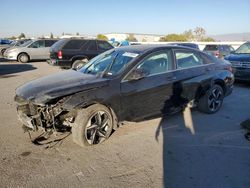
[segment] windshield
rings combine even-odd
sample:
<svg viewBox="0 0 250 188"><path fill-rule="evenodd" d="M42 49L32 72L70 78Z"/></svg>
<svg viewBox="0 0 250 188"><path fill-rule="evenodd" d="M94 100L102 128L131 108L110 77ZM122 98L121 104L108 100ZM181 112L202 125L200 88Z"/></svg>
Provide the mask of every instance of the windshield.
<svg viewBox="0 0 250 188"><path fill-rule="evenodd" d="M19 46L21 47L25 47L34 42L33 40L28 40L30 41L24 42L24 43Z"/></svg>
<svg viewBox="0 0 250 188"><path fill-rule="evenodd" d="M250 53L250 43L246 43L242 45L234 52L237 53Z"/></svg>
<svg viewBox="0 0 250 188"><path fill-rule="evenodd" d="M104 76L114 76L118 74L126 68L132 60L138 56L139 54L122 51L117 51L113 49L102 54L97 56L90 61L81 68L80 71L86 74L100 75Z"/></svg>

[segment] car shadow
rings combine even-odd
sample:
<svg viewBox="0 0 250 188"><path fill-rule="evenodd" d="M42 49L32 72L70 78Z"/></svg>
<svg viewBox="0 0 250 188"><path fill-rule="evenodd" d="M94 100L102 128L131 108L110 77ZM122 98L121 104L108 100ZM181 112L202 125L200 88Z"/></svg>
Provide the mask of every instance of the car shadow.
<svg viewBox="0 0 250 188"><path fill-rule="evenodd" d="M215 114L203 114L194 109L189 108L188 105L184 106L182 111L173 115L167 115L166 110L169 106L169 101L166 101L162 113L161 120L155 132L155 139L158 143L161 134L163 143L162 141L163 150L162 154L163 166L163 184L165 188L201 187L205 188L216 187L244 187L250 174L244 163L249 160L249 149L230 143L237 136L242 134L239 129L235 128L235 125L230 125L230 117L224 117L223 111L220 111Z"/></svg>
<svg viewBox="0 0 250 188"><path fill-rule="evenodd" d="M16 73L28 71L36 69L36 68L29 64L0 64L0 78L5 78L14 76L16 75L11 75Z"/></svg>
<svg viewBox="0 0 250 188"><path fill-rule="evenodd" d="M7 60L4 58L0 57L0 63L4 63L11 62L11 60Z"/></svg>

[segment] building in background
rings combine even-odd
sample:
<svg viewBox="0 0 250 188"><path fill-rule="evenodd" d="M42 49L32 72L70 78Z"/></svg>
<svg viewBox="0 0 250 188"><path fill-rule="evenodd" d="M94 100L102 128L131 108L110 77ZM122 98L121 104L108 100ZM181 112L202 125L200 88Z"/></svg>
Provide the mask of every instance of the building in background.
<svg viewBox="0 0 250 188"><path fill-rule="evenodd" d="M158 42L161 36L162 38L163 36L164 35L148 34L144 34L128 33L106 33L108 34L104 34L109 40L114 39L117 41L122 41L127 39L131 34L136 38L138 42Z"/></svg>

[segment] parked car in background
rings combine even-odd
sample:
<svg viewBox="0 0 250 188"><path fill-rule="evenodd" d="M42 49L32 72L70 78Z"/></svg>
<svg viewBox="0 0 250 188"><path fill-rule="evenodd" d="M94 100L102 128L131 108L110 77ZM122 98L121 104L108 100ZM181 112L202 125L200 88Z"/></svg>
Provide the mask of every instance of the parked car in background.
<svg viewBox="0 0 250 188"><path fill-rule="evenodd" d="M38 39L36 40L32 40L27 42L22 45L7 49L4 53L4 58L8 59L9 60L16 60L22 63L26 63L31 60L45 60L49 59L49 50L52 45L58 40L54 39Z"/></svg>
<svg viewBox="0 0 250 188"><path fill-rule="evenodd" d="M230 45L206 45L204 49L202 50L205 52L214 56L218 58L223 58L227 55L231 53L233 50L234 52L234 48Z"/></svg>
<svg viewBox="0 0 250 188"><path fill-rule="evenodd" d="M0 39L0 45L10 44L12 41L13 40L5 39Z"/></svg>
<svg viewBox="0 0 250 188"><path fill-rule="evenodd" d="M228 60L232 65L236 80L243 80L250 81L250 41L249 41L240 46L240 47L229 55L225 57L225 60Z"/></svg>
<svg viewBox="0 0 250 188"><path fill-rule="evenodd" d="M62 39L55 43L50 49L50 60L48 60L48 64L59 66L63 68L70 68L79 69L87 62L94 57L110 49L114 48L109 42L101 40L87 39Z"/></svg>
<svg viewBox="0 0 250 188"><path fill-rule="evenodd" d="M199 49L199 46L197 44L193 43L171 43L168 45L176 45L188 47L196 49Z"/></svg>
<svg viewBox="0 0 250 188"><path fill-rule="evenodd" d="M0 55L2 55L1 52L2 49L8 47L13 41L6 39L0 39Z"/></svg>
<svg viewBox="0 0 250 188"><path fill-rule="evenodd" d="M82 67L79 71L71 70L64 71L29 82L17 89L15 98L18 114L25 128L34 131L39 127L50 134L56 131L71 131L74 142L81 146L98 144L108 139L113 129L117 129L119 124L124 121L139 121L147 118L161 116L166 113L173 113L181 110L189 104L193 107L197 106L200 111L210 114L215 113L221 108L224 98L232 92L233 87L234 77L231 71L231 64L226 61L218 59L198 50L179 46L159 45L136 45L111 49L94 58Z"/></svg>
<svg viewBox="0 0 250 188"><path fill-rule="evenodd" d="M0 53L3 57L4 52L9 48L12 47L16 47L21 45L28 41L32 40L30 39L22 39L20 40L16 40L9 44L8 45L0 46Z"/></svg>

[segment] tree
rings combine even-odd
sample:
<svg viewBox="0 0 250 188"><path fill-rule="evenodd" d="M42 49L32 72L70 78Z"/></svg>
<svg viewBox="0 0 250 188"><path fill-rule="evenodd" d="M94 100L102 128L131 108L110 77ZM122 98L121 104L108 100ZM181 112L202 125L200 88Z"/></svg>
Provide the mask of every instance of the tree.
<svg viewBox="0 0 250 188"><path fill-rule="evenodd" d="M199 41L203 41L201 40L205 37L206 33L205 29L204 29L201 27L196 27L194 30L196 40Z"/></svg>
<svg viewBox="0 0 250 188"><path fill-rule="evenodd" d="M135 42L139 41L135 38L134 34L129 34L127 38L126 39L127 41L131 42Z"/></svg>
<svg viewBox="0 0 250 188"><path fill-rule="evenodd" d="M144 38L143 37L142 42L146 42L148 41Z"/></svg>
<svg viewBox="0 0 250 188"><path fill-rule="evenodd" d="M79 36L79 32L76 32L76 35Z"/></svg>
<svg viewBox="0 0 250 188"><path fill-rule="evenodd" d="M14 40L18 38L14 36L13 36L8 39Z"/></svg>
<svg viewBox="0 0 250 188"><path fill-rule="evenodd" d="M54 38L52 31L50 34L50 38L54 39L52 38Z"/></svg>
<svg viewBox="0 0 250 188"><path fill-rule="evenodd" d="M98 34L97 37L97 39L104 40L108 41L108 39L105 35L101 34Z"/></svg>
<svg viewBox="0 0 250 188"><path fill-rule="evenodd" d="M201 40L203 42L215 42L215 39L214 39L210 37L206 37Z"/></svg>
<svg viewBox="0 0 250 188"><path fill-rule="evenodd" d="M21 33L18 38L20 39L25 38L25 34L23 33Z"/></svg>
<svg viewBox="0 0 250 188"><path fill-rule="evenodd" d="M167 35L163 37L161 37L159 41L164 42L174 42L176 41L183 42L187 41L187 38L182 34L171 34Z"/></svg>
<svg viewBox="0 0 250 188"><path fill-rule="evenodd" d="M193 41L194 39L194 37L192 29L190 29L188 30L183 32L183 34L186 38L188 41Z"/></svg>

